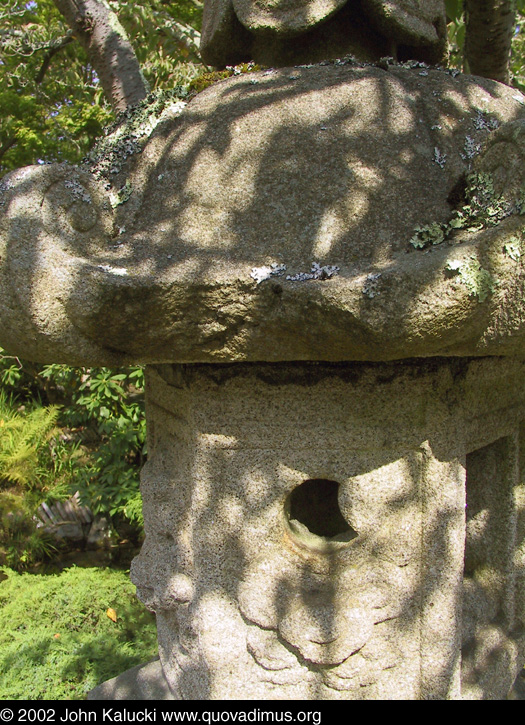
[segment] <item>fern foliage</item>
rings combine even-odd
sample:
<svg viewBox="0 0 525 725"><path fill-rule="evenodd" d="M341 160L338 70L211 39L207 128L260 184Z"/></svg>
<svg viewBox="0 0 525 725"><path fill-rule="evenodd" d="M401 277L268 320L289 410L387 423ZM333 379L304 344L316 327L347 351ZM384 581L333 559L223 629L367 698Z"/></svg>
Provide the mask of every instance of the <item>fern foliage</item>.
<svg viewBox="0 0 525 725"><path fill-rule="evenodd" d="M8 485L17 484L25 488L34 488L38 470L38 451L54 433L59 412L59 406L37 407L28 411L23 408L17 409L7 394L0 390L0 485Z"/></svg>

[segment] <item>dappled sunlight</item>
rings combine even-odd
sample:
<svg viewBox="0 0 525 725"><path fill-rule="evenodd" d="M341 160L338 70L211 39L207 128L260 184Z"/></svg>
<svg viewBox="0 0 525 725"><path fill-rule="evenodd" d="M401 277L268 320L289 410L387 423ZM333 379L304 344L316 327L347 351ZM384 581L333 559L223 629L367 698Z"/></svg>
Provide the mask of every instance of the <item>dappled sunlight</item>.
<svg viewBox="0 0 525 725"><path fill-rule="evenodd" d="M106 198L99 183L96 198L98 217L74 195L79 192L67 174L87 174L53 166L34 170L35 178L50 178L50 188L43 189L44 219L36 206L33 220L9 202L6 261L22 268L32 290L31 315L35 330L67 308L56 334L64 339L62 358L79 355L74 339L91 340L95 355L104 346L110 355L138 361L193 361L329 359L393 359L409 356L484 352L484 335L497 312L491 302L504 286L481 299L446 269L472 246L483 267L485 237L495 256L499 241L490 241L491 230L462 232L457 241L415 250L411 243L418 229L449 224L460 201L450 199L472 161L470 156L490 134L492 117L508 122L524 112L510 89L495 90L493 81L474 82L465 77L452 79L445 72L389 66L389 70L348 65L264 71L231 78L198 95L177 118L160 122L140 155L130 159L111 181L121 196ZM48 257L58 248L70 257L68 282L59 281L30 250L36 238L42 239ZM489 152L486 163L496 178L502 177L502 165ZM18 228L23 213L27 244L22 245ZM523 152L518 142L512 167L518 169ZM327 268L310 282L314 262ZM252 269L269 269L268 278L252 277ZM512 139L503 136L503 152L508 155ZM11 307L9 283L5 288L6 307ZM15 186L6 192L16 201ZM501 222L502 238L509 220ZM30 300L17 300L23 310ZM506 336L502 328L495 345Z"/></svg>
<svg viewBox="0 0 525 725"><path fill-rule="evenodd" d="M472 356L522 351L521 245L505 248L523 226L516 197L523 176L496 224L468 224L446 237L444 231L464 206L464 176L473 166L505 185L507 165L521 175L523 127L504 125L524 116L520 103L492 83L450 78L443 71L347 65L262 72L228 80L197 96L177 118L159 124L140 155L115 173L116 200L93 181L95 205L88 208L83 184L87 173L52 166L18 175L3 189L7 213L1 240L0 318L8 339L32 346L36 358L105 362L132 360L152 363L148 373L149 460L143 474L145 544L131 571L142 600L157 612L161 661L174 695L188 699L271 698L277 691L290 699L406 697L442 699L460 697L460 639L475 688L491 691L475 674L493 653L512 649L514 581L506 568L513 555L515 517L511 492L516 483L518 450L507 429L510 410L523 410L522 364L498 358L473 361ZM475 162L467 153L488 140L493 115L503 127L496 150L483 151ZM489 653L475 654L482 628L495 630ZM504 483L496 485L502 458L506 463Z"/></svg>
<svg viewBox="0 0 525 725"><path fill-rule="evenodd" d="M448 407L452 379L458 375L456 362L399 365L289 365L161 366L150 369L148 389L153 459L160 462L144 476L146 543L132 570L142 597L157 609L163 668L178 697L227 698L233 695L252 699L269 698L278 686L285 699L389 698L394 687L397 698L442 699L461 697L460 661L461 617L465 534L465 475L476 476L465 439L478 436L477 418L484 415L485 396ZM463 373L467 390L476 381L481 362ZM468 618L477 617L479 595L466 601ZM506 634L493 651L510 651L512 640ZM484 433L486 442L497 429L489 420ZM507 388L500 382L496 394L503 405ZM165 401L173 400L173 422ZM177 429L177 443L166 434ZM497 591L505 587L498 572Z"/></svg>
<svg viewBox="0 0 525 725"><path fill-rule="evenodd" d="M336 241L332 229L337 226L337 211L334 209L329 209L324 212L323 218L319 226L319 230L317 238L312 249L314 258L324 260L329 258L333 246ZM358 200L355 209L358 213L360 204ZM361 206L365 203L365 199L361 199Z"/></svg>

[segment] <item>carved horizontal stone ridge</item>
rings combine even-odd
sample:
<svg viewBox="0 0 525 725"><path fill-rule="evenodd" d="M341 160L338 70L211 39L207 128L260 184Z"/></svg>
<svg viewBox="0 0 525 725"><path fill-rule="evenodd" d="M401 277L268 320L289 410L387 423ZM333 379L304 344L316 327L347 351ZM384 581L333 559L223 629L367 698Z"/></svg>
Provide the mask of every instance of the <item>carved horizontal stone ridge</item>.
<svg viewBox="0 0 525 725"><path fill-rule="evenodd" d="M0 271L0 343L15 353L37 360L89 364L319 360L378 360L449 355L523 355L523 291L525 100L516 90L491 81L434 70L422 64L367 67L348 63L263 71L232 78L212 86L156 126L141 151L119 167L117 196L84 168L56 165L23 169L6 176L1 184Z"/></svg>

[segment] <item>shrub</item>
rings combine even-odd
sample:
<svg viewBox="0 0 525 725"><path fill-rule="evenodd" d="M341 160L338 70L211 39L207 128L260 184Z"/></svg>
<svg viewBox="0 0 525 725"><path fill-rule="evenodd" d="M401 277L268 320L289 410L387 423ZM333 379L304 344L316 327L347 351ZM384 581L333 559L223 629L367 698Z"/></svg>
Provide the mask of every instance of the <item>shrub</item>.
<svg viewBox="0 0 525 725"><path fill-rule="evenodd" d="M10 570L4 570L5 579L0 582L0 700L55 700L84 699L87 692L97 685L138 664L151 660L157 654L155 619L135 597L135 589L125 572L106 569L91 569L71 568L57 575L18 574Z"/></svg>
<svg viewBox="0 0 525 725"><path fill-rule="evenodd" d="M143 370L139 367L116 370L105 368L77 369L54 365L44 367L42 376L53 381L67 373L74 381L70 386L70 400L63 410L62 419L64 425L80 432L84 443L85 463L78 471L74 488L79 490L83 503L89 506L95 514L123 515L142 526L141 508L129 503L139 500L139 472L144 461L146 432L143 395L144 377Z"/></svg>
<svg viewBox="0 0 525 725"><path fill-rule="evenodd" d="M39 501L67 498L79 490L83 504L88 505L95 514L99 513L127 517L137 528L142 526L141 502L139 491L139 472L145 457L145 423L143 393L143 370L139 367L114 370L106 368L75 368L64 365L37 365L6 354L0 347L0 384L5 392L2 397L14 408L24 408L35 417L46 412L55 416L58 429L45 446L40 446L38 474L40 492L44 494ZM30 446L21 449L23 465L31 464L33 474L37 456ZM22 422L28 430L28 421L25 412ZM0 477L2 463L0 450Z"/></svg>
<svg viewBox="0 0 525 725"><path fill-rule="evenodd" d="M45 530L37 528L32 509L25 496L15 489L0 492L0 566L5 565L16 570L23 570L55 554L57 550L56 542Z"/></svg>

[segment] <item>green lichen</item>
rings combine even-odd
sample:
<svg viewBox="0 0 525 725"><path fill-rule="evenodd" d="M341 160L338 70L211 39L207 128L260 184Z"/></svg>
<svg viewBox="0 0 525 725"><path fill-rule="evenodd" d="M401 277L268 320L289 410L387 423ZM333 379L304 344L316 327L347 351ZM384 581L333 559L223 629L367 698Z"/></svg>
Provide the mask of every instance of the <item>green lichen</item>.
<svg viewBox="0 0 525 725"><path fill-rule="evenodd" d="M417 249L421 249L433 245L442 243L445 239L445 226L434 221L432 224L415 228L415 233L409 242Z"/></svg>
<svg viewBox="0 0 525 725"><path fill-rule="evenodd" d="M183 100L187 95L187 91L178 87L173 89L156 91L148 95L146 99L128 109L120 115L116 122L106 129L103 136L88 155L83 162L96 177L107 182L107 189L111 188L113 179L123 168L126 161L131 157L141 152L154 129L164 120L175 117L181 113L187 103Z"/></svg>
<svg viewBox="0 0 525 725"><path fill-rule="evenodd" d="M513 261L517 262L520 260L522 252L522 242L517 236L513 236L506 242L503 248L504 253L512 259Z"/></svg>
<svg viewBox="0 0 525 725"><path fill-rule="evenodd" d="M467 176L467 186L465 191L466 203L456 214L451 222L452 228L470 227L479 228L485 228L496 225L503 219L517 212L517 203L512 203L503 196L497 196L495 191L493 178L490 174L483 172L478 173L472 173Z"/></svg>
<svg viewBox="0 0 525 725"><path fill-rule="evenodd" d="M470 256L467 260L460 260L450 261L447 265L447 270L452 273L459 276L460 282L466 286L471 296L476 297L480 303L485 301L489 295L493 294L497 286L497 282L490 273L490 272L482 267L479 262L474 256Z"/></svg>
<svg viewBox="0 0 525 725"><path fill-rule="evenodd" d="M467 175L465 179L464 202L461 207L455 210L451 219L446 223L441 224L434 222L425 226L418 226L410 242L416 249L422 249L440 243L451 238L456 231L463 230L470 232L474 232L495 226L512 214L525 214L525 187L521 188L518 199L510 200L503 195L496 195L493 178L488 172L474 172Z"/></svg>
<svg viewBox="0 0 525 725"><path fill-rule="evenodd" d="M133 192L133 187L127 180L123 187L122 187L116 192L110 192L110 202L112 207L115 208L129 200Z"/></svg>
<svg viewBox="0 0 525 725"><path fill-rule="evenodd" d="M518 200L516 205L517 207L517 212L520 216L525 214L525 186L521 186L520 192Z"/></svg>
<svg viewBox="0 0 525 725"><path fill-rule="evenodd" d="M498 118L494 116L491 116L486 109L476 109L476 114L473 121L474 126L477 130L490 132L498 128L501 124Z"/></svg>

